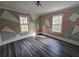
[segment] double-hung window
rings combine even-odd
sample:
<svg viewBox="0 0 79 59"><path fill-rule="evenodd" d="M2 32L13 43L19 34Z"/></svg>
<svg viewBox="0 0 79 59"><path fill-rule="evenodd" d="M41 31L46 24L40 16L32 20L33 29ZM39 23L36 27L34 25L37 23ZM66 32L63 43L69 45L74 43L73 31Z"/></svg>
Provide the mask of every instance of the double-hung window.
<svg viewBox="0 0 79 59"><path fill-rule="evenodd" d="M62 23L63 15L56 15L52 17L52 32L57 32L61 33L62 31Z"/></svg>
<svg viewBox="0 0 79 59"><path fill-rule="evenodd" d="M28 32L28 21L27 16L20 16L20 28L21 32Z"/></svg>

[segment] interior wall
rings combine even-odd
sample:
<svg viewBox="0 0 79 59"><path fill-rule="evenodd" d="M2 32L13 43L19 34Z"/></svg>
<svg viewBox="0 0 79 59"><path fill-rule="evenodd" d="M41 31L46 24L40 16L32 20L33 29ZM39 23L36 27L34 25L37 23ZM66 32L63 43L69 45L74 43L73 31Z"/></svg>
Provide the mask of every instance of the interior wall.
<svg viewBox="0 0 79 59"><path fill-rule="evenodd" d="M17 39L25 35L28 35L28 33L22 33L21 34L20 29L19 16L22 15L28 16L29 20L28 18L29 22L29 33L35 30L34 26L35 28L35 23L33 19L32 18L31 14L24 14L19 12L6 9L4 9L0 8L0 42L1 42L13 39L14 41L16 37Z"/></svg>
<svg viewBox="0 0 79 59"><path fill-rule="evenodd" d="M66 38L77 41L79 41L79 10L78 12L79 8L73 8L71 9L62 10L54 12L53 12L50 14L43 15L39 17L41 22L40 25L41 23L40 29L39 27L40 32L44 32L49 34L58 36ZM56 33L51 31L52 29L52 16L57 15L61 15L59 14L63 14L63 22L62 29L62 33Z"/></svg>

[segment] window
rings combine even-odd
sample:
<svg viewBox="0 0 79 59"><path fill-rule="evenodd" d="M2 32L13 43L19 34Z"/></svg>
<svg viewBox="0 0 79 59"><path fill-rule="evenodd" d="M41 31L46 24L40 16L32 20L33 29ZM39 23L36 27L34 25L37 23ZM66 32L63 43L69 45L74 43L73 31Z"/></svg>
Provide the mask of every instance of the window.
<svg viewBox="0 0 79 59"><path fill-rule="evenodd" d="M28 30L28 23L27 16L20 16L20 28L21 32L27 32Z"/></svg>
<svg viewBox="0 0 79 59"><path fill-rule="evenodd" d="M52 21L52 30L53 32L57 32L61 33L62 31L62 17L63 19L62 15L55 15L57 16L53 16Z"/></svg>

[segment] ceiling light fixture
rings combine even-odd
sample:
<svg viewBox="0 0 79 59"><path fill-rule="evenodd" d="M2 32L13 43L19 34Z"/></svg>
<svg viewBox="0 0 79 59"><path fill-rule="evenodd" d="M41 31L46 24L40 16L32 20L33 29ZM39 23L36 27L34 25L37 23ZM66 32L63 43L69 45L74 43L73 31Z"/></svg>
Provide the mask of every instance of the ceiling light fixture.
<svg viewBox="0 0 79 59"><path fill-rule="evenodd" d="M41 5L40 1L36 1L35 4L37 6L41 6Z"/></svg>

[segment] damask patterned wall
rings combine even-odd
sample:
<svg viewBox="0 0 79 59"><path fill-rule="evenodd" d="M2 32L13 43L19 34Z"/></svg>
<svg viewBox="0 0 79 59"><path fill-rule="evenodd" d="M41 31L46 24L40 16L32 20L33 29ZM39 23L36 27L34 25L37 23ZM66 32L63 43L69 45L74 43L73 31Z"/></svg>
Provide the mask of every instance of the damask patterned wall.
<svg viewBox="0 0 79 59"><path fill-rule="evenodd" d="M0 40L4 41L7 40L13 39L17 37L17 36L21 36L20 31L20 26L19 19L19 15L26 15L18 12L17 12L5 9L0 9ZM32 20L31 15L28 14L30 20L29 21L29 22L31 25L32 23L31 28L29 24L29 29L31 29L33 30L34 26L33 27L34 23ZM30 31L31 31L32 30L30 30Z"/></svg>
<svg viewBox="0 0 79 59"><path fill-rule="evenodd" d="M45 32L51 34L56 35L67 38L77 41L79 41L79 11L78 13L79 8L75 8L77 9L74 8L73 9L69 9L60 11L53 12L52 14L44 15L43 15L39 17L41 21L41 25L39 29L41 29L40 32ZM60 15L58 14L63 14L63 22L62 29L62 33L55 33L51 31L52 27L51 23L52 25L52 16L55 15ZM47 22L46 23L46 21L47 21Z"/></svg>

